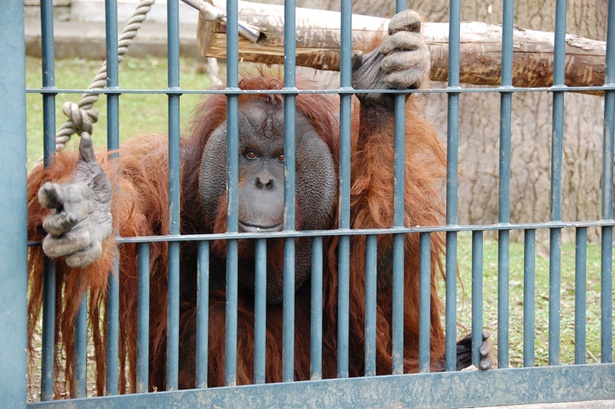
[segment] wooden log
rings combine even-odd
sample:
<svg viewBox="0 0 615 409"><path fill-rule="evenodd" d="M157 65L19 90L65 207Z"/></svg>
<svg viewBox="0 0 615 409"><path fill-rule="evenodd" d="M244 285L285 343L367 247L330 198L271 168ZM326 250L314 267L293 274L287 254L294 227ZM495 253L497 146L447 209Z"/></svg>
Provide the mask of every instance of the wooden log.
<svg viewBox="0 0 615 409"><path fill-rule="evenodd" d="M296 55L297 65L324 70L339 70L340 60L340 13L336 12L303 8L296 8ZM478 85L501 85L501 26L472 22L461 24L460 49L461 63L459 80L463 83ZM255 43L239 37L239 56L241 61L257 62L267 64L283 64L284 60L284 12L282 6L239 1L239 19L261 30L261 35ZM515 28L513 35L513 85L517 87L547 87L553 85L554 33ZM573 35L566 35L565 84L569 86L599 86L604 84L606 61L606 43ZM423 37L431 52L431 81L448 81L448 23L424 23ZM353 49L366 51L373 48L376 41L387 34L388 19L354 14L352 18L352 29ZM226 37L224 24L199 18L197 41L201 54L208 57L226 59ZM214 0L213 5L221 9L225 8L225 0Z"/></svg>
<svg viewBox="0 0 615 409"><path fill-rule="evenodd" d="M324 70L339 71L341 35L340 30L340 13L336 12L304 8L296 8L296 55L297 65ZM284 13L283 6L243 1L239 1L239 19L259 29L262 34L257 42L253 43L243 37L239 38L239 57L241 61L258 62L268 64L284 64ZM197 31L197 43L203 56L226 59L226 26L218 22L211 22L203 19L201 14ZM385 35L388 24L388 19L353 14L353 49L368 50L377 38ZM215 7L225 10L225 0L212 0Z"/></svg>
<svg viewBox="0 0 615 409"><path fill-rule="evenodd" d="M460 82L478 85L501 85L502 27L479 22L461 23L460 50ZM515 28L513 34L513 62L512 73L513 85L517 87L547 87L553 85L554 49L554 33ZM566 35L565 84L569 86L604 86L606 63L606 43L573 35ZM438 81L448 81L448 23L425 23L424 38L429 47L431 55L431 79Z"/></svg>

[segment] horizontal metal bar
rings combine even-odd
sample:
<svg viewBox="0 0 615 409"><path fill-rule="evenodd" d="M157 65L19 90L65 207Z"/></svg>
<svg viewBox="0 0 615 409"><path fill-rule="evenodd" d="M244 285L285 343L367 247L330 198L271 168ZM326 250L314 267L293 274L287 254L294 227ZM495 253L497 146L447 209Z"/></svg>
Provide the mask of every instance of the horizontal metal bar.
<svg viewBox="0 0 615 409"><path fill-rule="evenodd" d="M27 408L123 409L130 407L155 409L159 408L202 407L253 408L274 407L299 408L380 407L382 395L390 399L390 407L452 408L469 407L493 406L519 404L590 401L605 399L612 399L615 388L615 364L599 364L552 367L501 369L486 371L475 371L385 376L257 385L229 388L217 388L127 395L120 397L105 397L34 403L28 404Z"/></svg>
<svg viewBox="0 0 615 409"><path fill-rule="evenodd" d="M365 90L350 88L342 88L298 90L296 89L276 90L274 94L351 94L374 93L401 94L420 94L467 93L514 93L529 92L533 93L556 92L570 93L575 92L596 92L615 91L615 84L606 84L601 86L572 87L562 86L540 87L536 88L503 86L480 88L469 86L465 88L459 87L448 87L428 89L405 89L401 90L389 89L377 89ZM44 87L40 88L27 88L25 93L48 94L105 94L110 95L129 94L182 95L205 94L209 95L218 94L234 95L245 94L271 94L272 90L242 90L238 88L212 89L203 90L185 89L176 87L172 88L148 89L106 89L90 90L86 89Z"/></svg>
<svg viewBox="0 0 615 409"><path fill-rule="evenodd" d="M114 240L119 244L127 244L149 242L172 242L205 241L241 239L248 239L302 237L313 237L373 235L383 235L431 232L498 231L503 230L533 230L559 228L605 227L615 226L615 220L602 220L598 221L568 222L523 223L517 224L458 225L454 225L419 227L399 227L376 229L347 229L325 230L288 231L265 233L243 233L233 232L229 233L207 234L174 235L158 236L119 237ZM35 241L28 241L28 246L38 246L41 242Z"/></svg>

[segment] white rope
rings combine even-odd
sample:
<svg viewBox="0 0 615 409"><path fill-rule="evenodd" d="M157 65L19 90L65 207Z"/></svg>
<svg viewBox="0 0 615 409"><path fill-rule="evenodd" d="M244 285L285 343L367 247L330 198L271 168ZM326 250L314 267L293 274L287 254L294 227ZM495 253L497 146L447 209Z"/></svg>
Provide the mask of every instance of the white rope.
<svg viewBox="0 0 615 409"><path fill-rule="evenodd" d="M63 112L69 119L61 126L56 135L56 152L63 150L73 134L81 135L82 131L91 134L93 130L92 124L98 121L98 112L92 108L94 104L99 98L99 93L84 93L78 104L68 102L63 105ZM133 41L146 18L155 0L141 0L123 30L118 40L118 62L122 61L124 55ZM105 60L87 90L95 90L104 89L107 84L107 66Z"/></svg>

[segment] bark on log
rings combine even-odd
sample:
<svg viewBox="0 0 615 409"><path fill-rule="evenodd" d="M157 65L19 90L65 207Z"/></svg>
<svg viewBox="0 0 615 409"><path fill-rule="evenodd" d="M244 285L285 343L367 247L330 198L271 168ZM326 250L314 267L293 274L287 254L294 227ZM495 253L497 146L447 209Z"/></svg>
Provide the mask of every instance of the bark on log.
<svg viewBox="0 0 615 409"><path fill-rule="evenodd" d="M296 53L297 65L324 70L338 71L340 62L340 13L332 11L296 8ZM501 27L478 22L461 23L460 51L461 55L460 82L478 85L501 85ZM256 44L239 37L239 56L241 61L257 62L268 64L283 64L284 36L284 12L282 6L239 1L239 19L261 30L262 35ZM553 65L554 33L515 28L513 38L513 85L517 87L547 87L553 85ZM573 35L566 36L565 84L569 86L600 86L604 84L606 60L606 43ZM446 81L448 76L448 23L424 23L423 37L430 50L432 61L431 79L435 81ZM388 19L354 14L352 19L353 35L353 50L370 50L378 38L386 35ZM224 25L199 18L197 40L202 56L226 59L226 37ZM225 9L225 1L214 0L213 4L220 9Z"/></svg>

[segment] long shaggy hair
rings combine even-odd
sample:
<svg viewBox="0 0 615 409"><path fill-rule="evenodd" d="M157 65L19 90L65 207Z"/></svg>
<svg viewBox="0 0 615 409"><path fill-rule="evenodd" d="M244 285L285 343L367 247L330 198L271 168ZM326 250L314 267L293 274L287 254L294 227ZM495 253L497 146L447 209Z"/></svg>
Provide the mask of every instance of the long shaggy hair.
<svg viewBox="0 0 615 409"><path fill-rule="evenodd" d="M136 381L136 358L138 261L136 244L117 245L112 238L105 242L102 259L82 269L69 268L62 260L56 261L56 357L64 356L66 361L56 360L58 368L63 367L70 387L73 375L74 323L82 298L89 289L88 312L95 356L97 394L104 394L106 332L104 327L106 290L110 275L119 275L120 291L120 393L135 391ZM119 159L108 160L105 152L97 156L110 177L115 190L112 208L115 231L122 237L164 235L169 232L167 139L147 136L132 139L119 150ZM353 108L351 151L351 225L353 229L393 227L393 171L394 155L392 114L383 114L379 124L361 124L358 103ZM405 226L432 226L442 224L443 208L439 188L445 173L445 152L431 125L419 115L409 100L406 119L405 174ZM199 203L198 176L205 145L212 132L226 120L227 97L221 94L212 96L197 109L191 137L181 141L182 233L225 232L226 211L206 215ZM168 245L156 242L150 244L150 388L162 388L164 380L166 333ZM350 376L360 376L364 373L365 271L366 237L352 235L350 269ZM404 371L412 372L418 369L419 287L419 234L406 234L404 240ZM392 361L392 289L390 271L393 243L393 235L378 236L377 359L377 374L391 373ZM337 367L338 238L325 238L325 260L323 280L323 377L336 377ZM77 156L74 151L58 154L50 168L36 167L28 180L29 240L41 241L45 235L42 223L48 212L38 204L37 192L45 181L64 182L70 180ZM297 111L305 115L328 147L336 164L339 152L339 122L335 97L307 93L296 96ZM210 294L209 386L222 385L224 381L224 332L226 294L214 289ZM254 318L253 296L241 294L238 307L238 352L237 383L253 383ZM434 367L443 359L445 344L444 333L439 320L440 304L436 288L437 280L443 273L441 259L444 249L443 236L431 233L431 356ZM309 334L310 286L307 282L296 293L295 378L303 380L310 379ZM267 307L267 382L282 381L282 305ZM29 257L29 328L31 339L40 316L43 297L44 260L41 248L32 246ZM278 77L261 73L240 81L241 89L278 91L284 84ZM194 308L182 307L182 337L181 346L195 343L190 328L194 320ZM239 103L255 100L283 107L283 95L272 92L239 95ZM182 250L181 266L195 266L194 252ZM195 376L181 372L180 385L193 386ZM282 259L283 253L273 250L267 256ZM329 227L336 228L338 218L336 214ZM226 197L220 199L220 209L225 209ZM298 81L298 88L310 86L307 82ZM119 271L114 267L119 248Z"/></svg>

